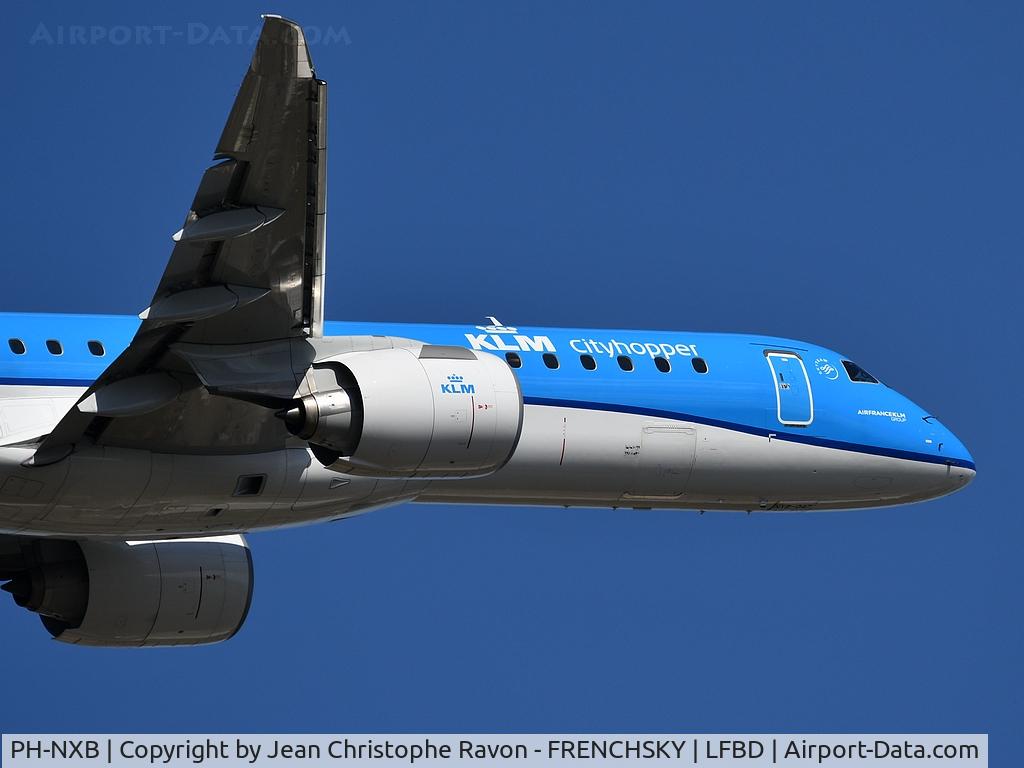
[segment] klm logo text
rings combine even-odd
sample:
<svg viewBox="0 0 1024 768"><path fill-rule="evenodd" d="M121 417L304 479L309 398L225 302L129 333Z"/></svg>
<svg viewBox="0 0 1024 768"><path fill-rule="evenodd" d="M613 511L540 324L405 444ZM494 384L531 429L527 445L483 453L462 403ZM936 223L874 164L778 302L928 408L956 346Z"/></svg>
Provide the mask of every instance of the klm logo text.
<svg viewBox="0 0 1024 768"><path fill-rule="evenodd" d="M470 383L465 383L463 375L454 374L447 376L447 382L440 385L440 390L442 394L476 394L475 385Z"/></svg>
<svg viewBox="0 0 1024 768"><path fill-rule="evenodd" d="M474 350L487 351L520 351L555 352L555 346L547 336L543 335L531 336L519 334L508 336L503 336L496 334L476 334L468 333L464 335Z"/></svg>
<svg viewBox="0 0 1024 768"><path fill-rule="evenodd" d="M446 394L475 394L475 385L471 384L442 384L440 388L441 393Z"/></svg>

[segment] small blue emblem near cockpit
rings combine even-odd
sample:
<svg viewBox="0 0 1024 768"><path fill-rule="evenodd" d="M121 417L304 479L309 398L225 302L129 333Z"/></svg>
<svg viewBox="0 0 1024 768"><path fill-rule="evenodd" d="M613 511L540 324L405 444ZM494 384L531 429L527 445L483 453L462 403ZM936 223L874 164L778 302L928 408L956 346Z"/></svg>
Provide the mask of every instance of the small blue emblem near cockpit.
<svg viewBox="0 0 1024 768"><path fill-rule="evenodd" d="M814 362L815 368L819 375L823 376L830 380L836 380L839 376L839 371L826 357L819 357Z"/></svg>

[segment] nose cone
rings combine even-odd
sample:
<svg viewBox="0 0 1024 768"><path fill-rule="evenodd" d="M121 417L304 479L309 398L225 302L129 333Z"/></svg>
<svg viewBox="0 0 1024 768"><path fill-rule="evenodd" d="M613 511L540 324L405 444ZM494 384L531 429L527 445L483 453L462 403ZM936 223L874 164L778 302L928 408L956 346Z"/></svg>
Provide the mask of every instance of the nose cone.
<svg viewBox="0 0 1024 768"><path fill-rule="evenodd" d="M934 449L937 455L944 458L951 466L971 472L969 477L973 478L976 473L976 467L973 457L964 444L953 432L940 423L934 417L928 416L922 420L931 427L925 439L926 446Z"/></svg>
<svg viewBox="0 0 1024 768"><path fill-rule="evenodd" d="M842 391L850 404L850 434L869 442L878 455L886 458L869 469L866 464L855 483L865 490L865 494L884 502L896 504L915 502L947 495L965 487L977 476L974 459L962 441L935 417L892 388L875 383L853 381Z"/></svg>
<svg viewBox="0 0 1024 768"><path fill-rule="evenodd" d="M949 436L950 448L951 454L953 458L951 460L954 470L951 474L957 477L962 487L970 483L976 477L976 466L973 457L964 444L951 431L946 430Z"/></svg>
<svg viewBox="0 0 1024 768"><path fill-rule="evenodd" d="M940 496L965 488L976 477L976 466L973 457L964 444L953 432L943 425L934 416L923 416L922 420L923 428L921 437L926 452L941 460L945 468L944 473L938 477L932 495Z"/></svg>
<svg viewBox="0 0 1024 768"><path fill-rule="evenodd" d="M971 482L972 482L976 475L976 469L972 468L964 468L962 471L964 475L964 479L961 487L965 486Z"/></svg>
<svg viewBox="0 0 1024 768"><path fill-rule="evenodd" d="M976 476L976 465L973 457L962 441L936 417L894 390L888 388L884 391L869 391L873 401L883 402L893 418L882 420L875 426L876 432L910 461L903 462L897 471L894 483L905 501L918 501L946 495L966 487Z"/></svg>

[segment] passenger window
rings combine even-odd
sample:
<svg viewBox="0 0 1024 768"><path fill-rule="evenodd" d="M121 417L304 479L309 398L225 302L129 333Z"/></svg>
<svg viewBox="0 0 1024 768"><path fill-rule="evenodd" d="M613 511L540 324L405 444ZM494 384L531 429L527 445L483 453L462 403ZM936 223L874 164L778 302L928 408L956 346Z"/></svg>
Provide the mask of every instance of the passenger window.
<svg viewBox="0 0 1024 768"><path fill-rule="evenodd" d="M692 366L695 371L700 374L706 374L708 371L708 367L706 362L703 358L699 357L692 357L691 362Z"/></svg>
<svg viewBox="0 0 1024 768"><path fill-rule="evenodd" d="M50 339L45 342L47 350L53 355L58 356L63 354L63 350L61 342L55 339Z"/></svg>
<svg viewBox="0 0 1024 768"><path fill-rule="evenodd" d="M16 355L24 355L26 352L26 346L22 340L16 338L12 338L7 341L12 353Z"/></svg>
<svg viewBox="0 0 1024 768"><path fill-rule="evenodd" d="M543 358L544 364L550 369L559 369L559 363L558 359L556 355L551 353L544 353Z"/></svg>
<svg viewBox="0 0 1024 768"><path fill-rule="evenodd" d="M103 344L97 340L91 340L86 343L91 354L98 357L103 357L105 354L105 349Z"/></svg>
<svg viewBox="0 0 1024 768"><path fill-rule="evenodd" d="M664 373L669 373L671 370L671 365L669 361L663 357L659 356L654 358L655 364L658 370Z"/></svg>
<svg viewBox="0 0 1024 768"><path fill-rule="evenodd" d="M593 356L586 354L580 354L580 360L582 365L584 369L589 370L595 370L597 367L597 363Z"/></svg>
<svg viewBox="0 0 1024 768"><path fill-rule="evenodd" d="M522 360L519 354L515 352L508 352L505 356L508 365L512 368L520 368L522 365Z"/></svg>
<svg viewBox="0 0 1024 768"><path fill-rule="evenodd" d="M634 365L632 359L628 356L618 356L617 361L621 369L625 371L634 371Z"/></svg>
<svg viewBox="0 0 1024 768"><path fill-rule="evenodd" d="M851 381L861 383L870 383L875 384L879 383L877 379L867 372L857 364L847 360L842 360L842 363Z"/></svg>

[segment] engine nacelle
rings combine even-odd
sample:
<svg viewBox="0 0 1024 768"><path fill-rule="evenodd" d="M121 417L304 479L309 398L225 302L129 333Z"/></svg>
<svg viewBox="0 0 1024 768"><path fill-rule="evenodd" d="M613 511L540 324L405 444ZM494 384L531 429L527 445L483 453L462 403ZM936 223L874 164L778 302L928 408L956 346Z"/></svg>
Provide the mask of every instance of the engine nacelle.
<svg viewBox="0 0 1024 768"><path fill-rule="evenodd" d="M318 390L296 402L282 415L290 432L308 441L318 459L335 471L363 476L438 478L478 476L493 473L509 460L518 442L523 422L523 402L517 379L505 362L493 356L458 347L425 345L420 349L399 348L350 353L314 364L313 377Z"/></svg>
<svg viewBox="0 0 1024 768"><path fill-rule="evenodd" d="M248 612L254 584L250 551L240 535L208 538L139 542L33 540L22 545L22 568L4 587L21 606L40 614L45 627L60 642L96 646L159 646L208 644L229 639L240 629Z"/></svg>

